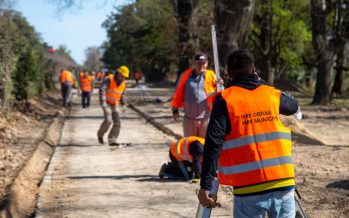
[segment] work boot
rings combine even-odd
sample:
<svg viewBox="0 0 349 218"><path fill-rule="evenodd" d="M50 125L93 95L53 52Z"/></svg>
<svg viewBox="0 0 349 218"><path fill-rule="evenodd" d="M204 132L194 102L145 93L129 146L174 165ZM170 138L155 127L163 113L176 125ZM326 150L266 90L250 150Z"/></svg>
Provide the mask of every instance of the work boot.
<svg viewBox="0 0 349 218"><path fill-rule="evenodd" d="M165 170L166 172L167 165L165 162L161 167L159 174L160 179L164 178L166 175Z"/></svg>
<svg viewBox="0 0 349 218"><path fill-rule="evenodd" d="M128 144L113 142L111 143L109 143L109 146L116 146L116 148L122 148L130 145Z"/></svg>
<svg viewBox="0 0 349 218"><path fill-rule="evenodd" d="M109 146L119 146L119 143L115 142L111 142L110 144L109 142Z"/></svg>
<svg viewBox="0 0 349 218"><path fill-rule="evenodd" d="M98 136L98 140L100 144L104 144L103 137Z"/></svg>

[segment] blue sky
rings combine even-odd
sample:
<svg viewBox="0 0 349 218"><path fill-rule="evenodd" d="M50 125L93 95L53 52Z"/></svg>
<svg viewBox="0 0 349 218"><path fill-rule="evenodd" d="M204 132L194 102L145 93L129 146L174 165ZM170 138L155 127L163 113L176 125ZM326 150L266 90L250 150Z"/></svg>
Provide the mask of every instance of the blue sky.
<svg viewBox="0 0 349 218"><path fill-rule="evenodd" d="M85 0L82 8L71 11L66 11L63 15L59 16L56 12L57 7L55 5L49 4L47 0L18 0L14 9L21 12L31 25L35 27L36 31L41 34L44 41L56 48L60 45L66 45L71 52L72 57L79 63L82 64L85 59L85 49L90 46L100 46L106 38L106 31L100 26L111 12L115 10L114 7L129 1L123 0L113 0L105 1L101 0L97 1Z"/></svg>

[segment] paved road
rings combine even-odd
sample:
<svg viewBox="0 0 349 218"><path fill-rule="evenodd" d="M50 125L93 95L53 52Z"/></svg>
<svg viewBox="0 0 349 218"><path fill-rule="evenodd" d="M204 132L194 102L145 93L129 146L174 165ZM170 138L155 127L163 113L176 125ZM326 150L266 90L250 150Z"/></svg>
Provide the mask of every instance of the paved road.
<svg viewBox="0 0 349 218"><path fill-rule="evenodd" d="M47 173L41 185L38 202L37 217L147 217L195 217L198 200L194 194L199 185L184 182L160 180L157 176L162 163L168 161L168 143L174 139L162 133L146 122L137 114L129 109L121 115L122 126L118 142L131 143L131 146L117 149L107 145L98 145L96 133L102 119L102 111L97 105L93 105L89 110L83 110L77 105L73 105L71 117L66 120L62 135L61 143L57 148L49 166ZM223 210L218 212L217 216L227 215L230 211Z"/></svg>

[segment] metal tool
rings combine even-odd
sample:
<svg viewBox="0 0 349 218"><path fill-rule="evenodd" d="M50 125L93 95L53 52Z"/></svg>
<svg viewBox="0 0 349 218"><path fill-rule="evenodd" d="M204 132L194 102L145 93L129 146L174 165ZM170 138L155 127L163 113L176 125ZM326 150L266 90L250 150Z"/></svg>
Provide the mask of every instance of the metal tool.
<svg viewBox="0 0 349 218"><path fill-rule="evenodd" d="M297 189L295 189L296 194L295 198L296 210L296 218L307 218L307 216L300 202L302 199L302 198L299 193Z"/></svg>
<svg viewBox="0 0 349 218"><path fill-rule="evenodd" d="M215 178L212 183L212 188L209 193L209 196L214 199L214 204L210 205L210 207L205 207L199 203L197 211L196 218L210 218L211 214L212 208L219 207L221 207L221 204L217 202L217 194L219 186L219 183L217 178Z"/></svg>

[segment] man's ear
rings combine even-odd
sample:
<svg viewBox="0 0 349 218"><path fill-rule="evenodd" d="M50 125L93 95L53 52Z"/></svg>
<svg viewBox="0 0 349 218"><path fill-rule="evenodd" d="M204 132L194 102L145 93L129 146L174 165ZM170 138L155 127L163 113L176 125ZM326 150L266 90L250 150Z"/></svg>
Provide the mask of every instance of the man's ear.
<svg viewBox="0 0 349 218"><path fill-rule="evenodd" d="M254 66L252 70L252 74L257 74L256 67Z"/></svg>

